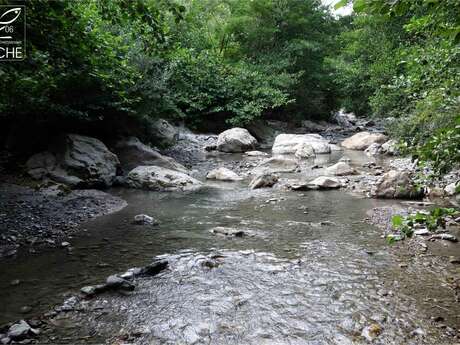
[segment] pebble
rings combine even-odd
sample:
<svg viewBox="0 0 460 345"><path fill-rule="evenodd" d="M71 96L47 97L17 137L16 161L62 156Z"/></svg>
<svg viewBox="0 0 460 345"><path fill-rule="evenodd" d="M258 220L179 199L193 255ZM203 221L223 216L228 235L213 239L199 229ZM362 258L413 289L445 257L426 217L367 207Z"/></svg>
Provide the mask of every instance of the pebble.
<svg viewBox="0 0 460 345"><path fill-rule="evenodd" d="M376 323L374 323L370 325L365 327L362 332L361 335L369 341L372 341L382 333L382 329L380 325Z"/></svg>
<svg viewBox="0 0 460 345"><path fill-rule="evenodd" d="M20 312L23 314L26 314L30 312L31 310L32 312L32 307L30 306L23 306L20 308Z"/></svg>
<svg viewBox="0 0 460 345"><path fill-rule="evenodd" d="M134 216L134 224L141 225L154 225L158 224L158 221L154 219L154 218L145 214L141 214Z"/></svg>
<svg viewBox="0 0 460 345"><path fill-rule="evenodd" d="M14 279L16 280L12 280L10 283L11 286L16 286L20 284L22 282L18 279Z"/></svg>
<svg viewBox="0 0 460 345"><path fill-rule="evenodd" d="M422 229L416 230L414 232L415 235L424 236L431 234L429 230L425 228L426 229Z"/></svg>
<svg viewBox="0 0 460 345"><path fill-rule="evenodd" d="M449 258L449 262L453 264L460 264L460 257L450 256Z"/></svg>
<svg viewBox="0 0 460 345"><path fill-rule="evenodd" d="M433 235L429 238L430 240L435 239L448 240L446 241L456 242L458 241L456 237L450 234L442 233L440 234L435 234Z"/></svg>

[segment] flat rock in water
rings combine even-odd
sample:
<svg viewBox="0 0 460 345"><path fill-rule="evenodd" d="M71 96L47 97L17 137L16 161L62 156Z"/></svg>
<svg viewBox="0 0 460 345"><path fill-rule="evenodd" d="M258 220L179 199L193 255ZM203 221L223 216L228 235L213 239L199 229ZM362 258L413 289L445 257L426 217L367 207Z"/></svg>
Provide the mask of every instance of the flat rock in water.
<svg viewBox="0 0 460 345"><path fill-rule="evenodd" d="M248 232L244 230L227 227L215 227L210 230L212 233L226 236L231 237L243 237L249 235L249 233Z"/></svg>
<svg viewBox="0 0 460 345"><path fill-rule="evenodd" d="M242 180L242 177L241 177L237 174L229 169L224 167L220 167L209 172L206 177L208 179L212 179L224 181L238 181Z"/></svg>
<svg viewBox="0 0 460 345"><path fill-rule="evenodd" d="M299 168L299 164L296 160L288 158L281 156L276 156L265 160L258 165L258 168L262 168L268 171L273 173L278 172L280 173L285 172L295 172Z"/></svg>
<svg viewBox="0 0 460 345"><path fill-rule="evenodd" d="M309 182L308 185L314 187L321 189L334 189L339 188L342 186L341 181L335 178L325 176L321 176Z"/></svg>
<svg viewBox="0 0 460 345"><path fill-rule="evenodd" d="M134 215L134 219L133 223L139 225L154 225L159 223L152 217L144 214L140 214L135 216Z"/></svg>

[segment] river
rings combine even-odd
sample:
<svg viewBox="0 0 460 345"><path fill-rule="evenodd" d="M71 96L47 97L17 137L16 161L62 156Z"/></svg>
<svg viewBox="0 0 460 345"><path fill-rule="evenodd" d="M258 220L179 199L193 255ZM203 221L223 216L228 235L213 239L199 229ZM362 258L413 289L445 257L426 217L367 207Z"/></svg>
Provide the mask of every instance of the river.
<svg viewBox="0 0 460 345"><path fill-rule="evenodd" d="M134 293L128 296L105 294L86 303L87 311L59 318L72 320L67 325L56 322L59 343L87 343L104 341L134 334L127 342L146 344L363 344L375 337L374 344L452 344L452 339L446 338L444 325L441 329L430 318L441 315L453 327L459 328L460 309L442 275L436 269L436 257L425 260L404 257L401 250L389 247L382 236L382 231L364 221L372 208L398 203L366 198L340 190L296 192L273 188L248 190L247 182L208 182L205 188L193 193L162 193L114 188L109 193L122 197L129 205L119 212L101 217L82 225L79 234L72 239L72 249L70 253L65 248L46 250L33 256L21 252L16 260L0 262L2 277L0 284L0 314L2 323L23 318L19 308L25 305L32 306L34 314L44 312L84 286L99 283L111 274L148 263L156 257L168 259L169 268L155 277L138 279ZM231 238L214 234L209 230L218 226L242 229L248 232L249 236ZM156 227L132 225L133 216L140 213L152 215L161 223ZM369 159L361 152L347 152L356 168ZM243 159L238 155L219 155L210 159L216 166L232 159ZM344 153L320 157L321 164L331 164L337 161ZM15 279L22 281L16 286L10 286ZM198 167L203 175L205 167ZM312 161L304 164L318 164Z"/></svg>

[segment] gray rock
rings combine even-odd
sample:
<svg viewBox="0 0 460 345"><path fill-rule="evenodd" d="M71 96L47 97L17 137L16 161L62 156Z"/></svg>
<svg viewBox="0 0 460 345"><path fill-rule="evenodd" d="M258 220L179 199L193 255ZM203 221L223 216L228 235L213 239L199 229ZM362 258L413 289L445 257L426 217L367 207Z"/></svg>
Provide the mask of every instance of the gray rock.
<svg viewBox="0 0 460 345"><path fill-rule="evenodd" d="M106 278L106 288L114 290L119 289L132 291L135 287L132 283L125 279L124 279L117 275L112 275Z"/></svg>
<svg viewBox="0 0 460 345"><path fill-rule="evenodd" d="M318 134L281 134L276 137L271 151L275 154L295 154L298 149L304 144L310 145L313 149L315 154L319 154L330 153L331 151L330 145L328 141Z"/></svg>
<svg viewBox="0 0 460 345"><path fill-rule="evenodd" d="M223 227L219 226L212 229L209 231L215 234L222 235L229 237L241 237L246 236L250 233L244 230L227 227Z"/></svg>
<svg viewBox="0 0 460 345"><path fill-rule="evenodd" d="M295 156L300 159L304 159L313 158L315 157L315 153L313 148L310 144L303 142L297 146L297 149L295 153Z"/></svg>
<svg viewBox="0 0 460 345"><path fill-rule="evenodd" d="M339 188L343 185L342 184L338 179L330 177L325 176L321 176L314 179L315 180L309 182L308 185L313 188L324 189L334 189Z"/></svg>
<svg viewBox="0 0 460 345"><path fill-rule="evenodd" d="M379 198L390 198L417 199L423 197L423 191L418 188L412 179L410 173L403 171L391 170L383 175L376 185L372 191L372 196Z"/></svg>
<svg viewBox="0 0 460 345"><path fill-rule="evenodd" d="M0 339L0 343L5 345L10 343L11 342L11 338L6 336L5 337L1 337Z"/></svg>
<svg viewBox="0 0 460 345"><path fill-rule="evenodd" d="M98 186L107 187L111 186L115 178L119 161L116 155L109 151L105 145L97 139L80 135L68 134L59 140L50 151L43 152L32 156L26 163L29 175L37 179L43 179L47 178L75 187L91 187Z"/></svg>
<svg viewBox="0 0 460 345"><path fill-rule="evenodd" d="M186 173L188 170L182 165L172 158L163 155L149 146L146 145L139 141L139 139L135 137L131 137L120 140L116 144L114 150L118 157L124 171L128 172L139 166L157 166Z"/></svg>
<svg viewBox="0 0 460 345"><path fill-rule="evenodd" d="M394 140L392 139L382 144L381 149L382 152L388 155L398 155L399 153L396 140Z"/></svg>
<svg viewBox="0 0 460 345"><path fill-rule="evenodd" d="M369 156L376 156L382 153L382 145L378 143L373 143L368 147L366 148L364 152Z"/></svg>
<svg viewBox="0 0 460 345"><path fill-rule="evenodd" d="M429 239L431 240L434 239L438 239L445 240L453 242L457 242L459 240L453 235L445 233L440 233L442 234L436 234L432 235Z"/></svg>
<svg viewBox="0 0 460 345"><path fill-rule="evenodd" d="M356 174L356 171L347 163L343 162L339 162L325 169L325 173L326 175L337 176L341 176L352 175Z"/></svg>
<svg viewBox="0 0 460 345"><path fill-rule="evenodd" d="M444 189L445 193L450 196L457 194L457 189L460 184L459 182L455 182L447 185Z"/></svg>
<svg viewBox="0 0 460 345"><path fill-rule="evenodd" d="M235 152L243 152L254 149L257 144L257 140L244 128L233 128L223 132L219 134L217 142L217 150L230 153Z"/></svg>
<svg viewBox="0 0 460 345"><path fill-rule="evenodd" d="M144 214L140 214L135 216L134 217L134 224L141 225L155 225L159 223L152 217Z"/></svg>
<svg viewBox="0 0 460 345"><path fill-rule="evenodd" d="M152 135L156 142L160 146L170 146L174 144L178 141L179 137L179 132L178 128L173 126L167 121L163 119L157 119L151 123L150 130L150 135Z"/></svg>
<svg viewBox="0 0 460 345"><path fill-rule="evenodd" d="M333 118L337 124L338 123L341 126L346 128L348 127L352 127L357 121L356 116L352 113L346 113L342 110L340 110L340 111L334 114Z"/></svg>
<svg viewBox="0 0 460 345"><path fill-rule="evenodd" d="M278 177L278 176L272 173L268 172L257 175L256 177L252 178L254 179L250 182L249 187L252 189L254 189L266 187L271 187L277 183L279 178Z"/></svg>
<svg viewBox="0 0 460 345"><path fill-rule="evenodd" d="M224 167L220 167L209 172L206 177L208 179L212 179L224 181L238 181L243 179L237 174L229 169L228 169Z"/></svg>
<svg viewBox="0 0 460 345"><path fill-rule="evenodd" d="M258 171L263 170L268 171L273 173L278 172L294 172L299 169L299 165L296 160L287 158L282 156L276 156L267 159L263 161L259 164L257 169Z"/></svg>
<svg viewBox="0 0 460 345"><path fill-rule="evenodd" d="M365 132L360 132L344 140L341 145L347 149L358 150L364 150L374 143L383 143L387 140L387 136L380 133L372 133L364 131Z"/></svg>
<svg viewBox="0 0 460 345"><path fill-rule="evenodd" d="M415 230L414 233L416 235L421 236L425 236L431 234L431 233L428 229L424 228L424 229Z"/></svg>
<svg viewBox="0 0 460 345"><path fill-rule="evenodd" d="M201 187L202 183L188 175L180 172L155 166L140 166L129 172L126 179L126 185L132 188L160 191L186 191L195 190Z"/></svg>
<svg viewBox="0 0 460 345"><path fill-rule="evenodd" d="M14 340L26 338L28 336L32 333L33 335L32 329L29 324L26 321L22 320L17 323L12 325L9 329L7 335L10 338Z"/></svg>

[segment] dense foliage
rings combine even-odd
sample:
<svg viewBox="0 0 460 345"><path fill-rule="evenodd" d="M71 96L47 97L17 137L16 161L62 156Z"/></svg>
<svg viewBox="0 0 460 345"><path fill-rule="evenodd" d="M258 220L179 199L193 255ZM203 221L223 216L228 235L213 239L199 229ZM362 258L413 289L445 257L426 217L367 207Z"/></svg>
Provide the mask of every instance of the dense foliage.
<svg viewBox="0 0 460 345"><path fill-rule="evenodd" d="M260 117L274 117L288 121L328 118L340 106L361 116L386 117L391 134L400 139L402 145L425 161L432 161L437 172L445 172L459 162L460 142L460 1L453 0L340 0L338 6L353 2L355 13L347 17L335 17L317 0L126 0L32 1L0 0L1 4L25 3L27 11L27 56L26 61L0 64L0 75L5 86L0 90L0 124L2 128L42 125L53 128L102 122L113 127L122 127L125 119L142 123L158 116L183 120L190 125L209 124L221 121L227 125L245 125Z"/></svg>
<svg viewBox="0 0 460 345"><path fill-rule="evenodd" d="M354 8L357 13L349 30L342 34L343 50L339 61L340 71L337 75L338 82L342 84L344 107L361 115L371 115L390 119L388 124L391 133L400 139L403 145L425 161L432 161L437 171L444 172L460 162L460 143L459 139L460 107L460 2L456 0L406 0L386 1L354 0Z"/></svg>
<svg viewBox="0 0 460 345"><path fill-rule="evenodd" d="M326 57L333 52L335 21L318 0L258 0L254 1L234 0L223 1L211 0L159 0L104 0L58 1L35 0L26 2L27 18L27 60L21 63L1 64L0 75L9 88L1 88L0 112L3 119L22 118L28 122L97 121L126 116L142 119L157 117L183 118L189 123L212 121L217 116L234 125L247 123L260 116L283 110L287 116L312 117L327 117L336 107L333 80ZM18 1L2 1L11 4Z"/></svg>

